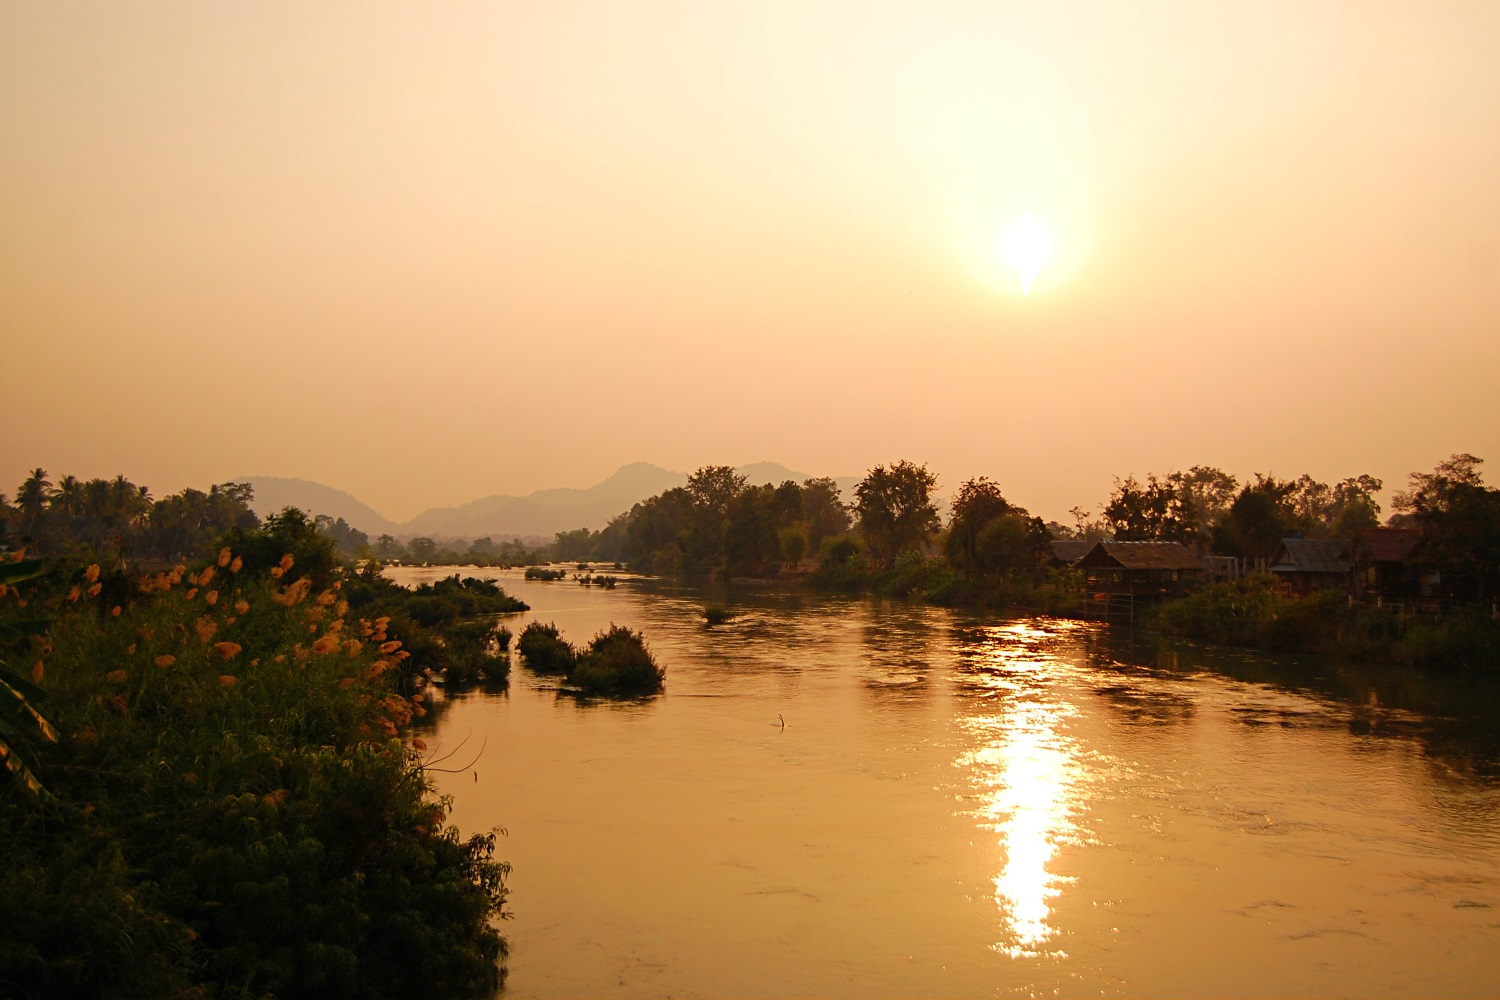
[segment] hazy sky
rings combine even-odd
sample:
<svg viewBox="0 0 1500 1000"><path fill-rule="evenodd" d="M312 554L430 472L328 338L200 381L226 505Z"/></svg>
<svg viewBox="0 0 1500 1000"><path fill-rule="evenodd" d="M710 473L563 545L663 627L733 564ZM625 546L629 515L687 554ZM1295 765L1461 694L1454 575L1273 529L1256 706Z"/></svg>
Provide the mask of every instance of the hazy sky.
<svg viewBox="0 0 1500 1000"><path fill-rule="evenodd" d="M29 3L0 4L0 321L9 386L0 486L9 495L32 466L83 476L123 474L162 493L245 474L301 476L349 490L394 518L483 495L598 482L625 461L647 460L678 469L770 459L816 474L854 474L901 457L929 463L948 490L975 473L996 478L1013 500L1049 517L1105 499L1113 476L1204 464L1332 479L1369 471L1393 484L1458 450L1500 459L1500 3L883 4L879 3ZM1052 230L1057 249L1027 298L996 252L1001 231L1027 211Z"/></svg>

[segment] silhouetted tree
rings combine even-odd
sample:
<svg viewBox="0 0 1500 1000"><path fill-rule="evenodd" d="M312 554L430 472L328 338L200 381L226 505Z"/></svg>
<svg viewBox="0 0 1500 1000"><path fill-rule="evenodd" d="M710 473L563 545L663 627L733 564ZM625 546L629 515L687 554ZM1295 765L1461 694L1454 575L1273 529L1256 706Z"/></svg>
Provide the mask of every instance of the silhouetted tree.
<svg viewBox="0 0 1500 1000"><path fill-rule="evenodd" d="M889 467L876 466L855 488L855 506L871 563L878 568L885 568L901 553L920 549L939 528L939 516L931 496L938 479L925 467L903 460Z"/></svg>
<svg viewBox="0 0 1500 1000"><path fill-rule="evenodd" d="M1423 534L1422 549L1424 557L1439 569L1445 586L1459 600L1486 603L1500 596L1500 490L1485 487L1479 468L1483 460L1469 454L1456 454L1438 465L1431 474L1413 473L1407 489L1392 498L1395 509L1408 517Z"/></svg>

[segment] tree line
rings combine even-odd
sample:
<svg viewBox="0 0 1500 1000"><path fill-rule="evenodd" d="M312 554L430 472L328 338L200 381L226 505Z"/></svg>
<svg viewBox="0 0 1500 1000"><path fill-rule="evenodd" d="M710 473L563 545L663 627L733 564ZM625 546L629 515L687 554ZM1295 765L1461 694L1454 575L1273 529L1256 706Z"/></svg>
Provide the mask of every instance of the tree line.
<svg viewBox="0 0 1500 1000"><path fill-rule="evenodd" d="M848 504L831 478L755 486L728 466L701 466L685 484L642 501L597 533L582 529L557 534L552 553L557 559L623 560L639 571L688 578L763 576L783 571L808 558L816 560L813 581L851 587L923 565L929 576L947 574L962 582L1043 582L1052 571L1054 539L1178 542L1198 552L1265 562L1286 537L1346 538L1362 527L1410 527L1422 532L1421 555L1466 599L1490 599L1500 592L1500 492L1483 484L1480 458L1462 453L1440 463L1432 473L1412 473L1407 488L1393 497L1394 512L1382 522L1381 480L1366 473L1327 483L1306 475L1286 479L1260 472L1245 481L1212 465L1116 479L1109 497L1095 509L1074 507L1072 524L1043 520L1006 497L998 483L983 475L963 482L951 497L945 519L938 500L938 479L925 465L905 460L872 468L856 486Z"/></svg>
<svg viewBox="0 0 1500 1000"><path fill-rule="evenodd" d="M945 572L964 582L1044 580L1055 539L1174 541L1200 552L1264 562L1286 537L1335 538L1382 524L1381 480L1366 473L1326 484L1305 474L1290 480L1259 472L1245 482L1212 465L1116 479L1109 497L1095 509L1072 508L1073 524L1045 521L1006 497L997 483L985 476L968 479L951 495L945 519L937 498L938 479L925 465L903 460L870 469L846 503L835 480L753 484L728 466L702 466L684 484L639 502L598 531L582 528L557 533L550 545L529 546L519 539L478 538L467 545L381 535L375 541L340 518L319 515L311 521L347 557L388 562L514 566L552 561L626 563L638 571L690 579L770 576L813 560L814 581L853 589L900 568L909 575L920 562L928 575ZM258 527L250 484L224 483L156 498L122 476L84 481L65 475L54 486L38 468L18 487L13 503L0 494L0 543L47 554L110 552L121 558L178 559L200 552L225 532ZM1422 531L1422 557L1467 599L1491 599L1500 592L1500 492L1484 484L1478 457L1459 453L1427 473L1413 473L1383 524Z"/></svg>

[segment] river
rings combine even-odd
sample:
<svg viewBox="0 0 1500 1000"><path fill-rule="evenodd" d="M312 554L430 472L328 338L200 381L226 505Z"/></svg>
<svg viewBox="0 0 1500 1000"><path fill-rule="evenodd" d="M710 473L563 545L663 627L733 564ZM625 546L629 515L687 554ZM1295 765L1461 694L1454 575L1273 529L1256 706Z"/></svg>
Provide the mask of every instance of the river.
<svg viewBox="0 0 1500 1000"><path fill-rule="evenodd" d="M737 594L733 623L708 629L701 594L639 580L612 589L524 581L518 572L473 570L531 604L532 612L507 619L514 632L533 618L554 622L579 646L612 622L640 629L667 672L666 693L644 702L581 701L515 663L507 692L475 691L436 701L424 738L451 773L434 773L464 832L505 827L499 854L512 863L507 994L514 997L1319 996L1500 995L1500 743L1495 724L1500 684L1489 678L1346 665L1130 637L1095 624L1045 618L996 619L901 603L772 594ZM394 569L402 583L433 578L452 569Z"/></svg>

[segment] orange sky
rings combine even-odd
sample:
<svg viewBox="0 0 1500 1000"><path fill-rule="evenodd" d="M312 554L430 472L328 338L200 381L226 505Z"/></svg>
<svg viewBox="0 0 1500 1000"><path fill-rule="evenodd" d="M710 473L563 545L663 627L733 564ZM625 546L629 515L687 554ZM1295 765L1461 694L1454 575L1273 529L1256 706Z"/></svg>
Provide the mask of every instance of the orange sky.
<svg viewBox="0 0 1500 1000"><path fill-rule="evenodd" d="M0 486L8 495L33 465L82 476L124 474L161 492L247 474L302 476L349 490L395 519L476 496L596 482L629 460L681 468L769 459L817 474L854 474L901 457L929 463L948 490L976 473L997 479L1012 499L1050 517L1106 498L1113 476L1201 464L1334 479L1369 471L1393 484L1458 450L1500 458L1500 4L1333 4L954 4L918 12L914 3L41 4L0 5L0 320L10 384ZM1024 211L1052 227L1058 249L1027 298L994 252L1001 230Z"/></svg>

